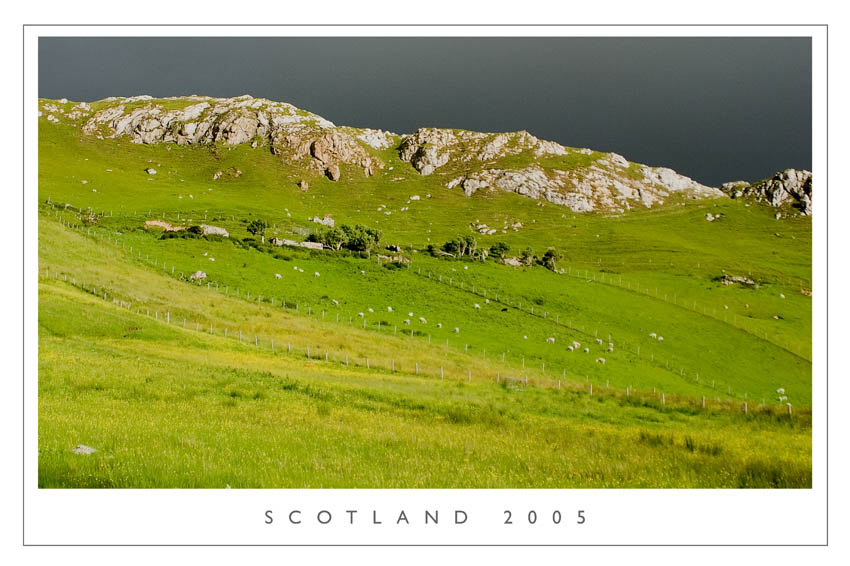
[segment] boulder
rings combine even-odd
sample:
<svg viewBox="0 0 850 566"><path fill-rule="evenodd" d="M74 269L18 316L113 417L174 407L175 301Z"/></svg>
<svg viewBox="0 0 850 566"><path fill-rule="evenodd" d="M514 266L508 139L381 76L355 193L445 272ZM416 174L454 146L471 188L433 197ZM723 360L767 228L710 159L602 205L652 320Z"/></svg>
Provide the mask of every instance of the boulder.
<svg viewBox="0 0 850 566"><path fill-rule="evenodd" d="M335 182L339 180L341 175L339 166L336 164L332 164L325 169L325 174L330 180Z"/></svg>
<svg viewBox="0 0 850 566"><path fill-rule="evenodd" d="M203 235L213 235L225 237L229 237L229 234L227 230L223 228L211 225L201 224L200 227L202 230Z"/></svg>

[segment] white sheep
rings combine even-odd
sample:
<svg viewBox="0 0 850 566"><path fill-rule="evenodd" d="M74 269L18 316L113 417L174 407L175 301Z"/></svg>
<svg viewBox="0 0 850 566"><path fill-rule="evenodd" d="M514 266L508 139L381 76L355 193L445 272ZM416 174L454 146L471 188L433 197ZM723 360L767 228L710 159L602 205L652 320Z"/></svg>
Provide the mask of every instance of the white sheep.
<svg viewBox="0 0 850 566"><path fill-rule="evenodd" d="M663 336L659 336L658 339L658 341L662 341L664 340Z"/></svg>
<svg viewBox="0 0 850 566"><path fill-rule="evenodd" d="M575 349L581 348L579 347L582 345L578 342L577 341L573 341L572 344Z"/></svg>
<svg viewBox="0 0 850 566"><path fill-rule="evenodd" d="M657 334L655 332L651 332L649 336L654 339L658 338L657 337Z"/></svg>
<svg viewBox="0 0 850 566"><path fill-rule="evenodd" d="M437 323L437 328L442 328L442 324L441 323Z"/></svg>
<svg viewBox="0 0 850 566"><path fill-rule="evenodd" d="M314 272L314 277L318 278L319 276L320 278L320 273L318 272Z"/></svg>
<svg viewBox="0 0 850 566"><path fill-rule="evenodd" d="M606 362L606 360L605 359L600 357L596 359L596 362L604 365Z"/></svg>
<svg viewBox="0 0 850 566"><path fill-rule="evenodd" d="M393 312L393 308L390 306L387 307L387 312Z"/></svg>
<svg viewBox="0 0 850 566"><path fill-rule="evenodd" d="M585 347L583 351L585 352L583 353L589 353L589 348Z"/></svg>
<svg viewBox="0 0 850 566"><path fill-rule="evenodd" d="M409 312L408 315L409 317L413 317L415 315L411 312Z"/></svg>
<svg viewBox="0 0 850 566"><path fill-rule="evenodd" d="M373 313L374 311L371 307L367 309L369 313Z"/></svg>
<svg viewBox="0 0 850 566"><path fill-rule="evenodd" d="M785 295L782 293L779 294L780 298L785 299Z"/></svg>
<svg viewBox="0 0 850 566"><path fill-rule="evenodd" d="M215 258L214 257L210 257L209 260L210 261L214 262L215 260Z"/></svg>
<svg viewBox="0 0 850 566"><path fill-rule="evenodd" d="M335 299L331 299L331 300L333 304L338 306L339 305L339 301Z"/></svg>
<svg viewBox="0 0 850 566"><path fill-rule="evenodd" d="M276 279L280 279L283 277L278 273L276 273L275 276Z"/></svg>
<svg viewBox="0 0 850 566"><path fill-rule="evenodd" d="M362 312L360 312L356 315L359 317L365 317L365 314Z"/></svg>
<svg viewBox="0 0 850 566"><path fill-rule="evenodd" d="M427 320L423 317L419 317L419 319L420 323L425 324L427 323Z"/></svg>
<svg viewBox="0 0 850 566"><path fill-rule="evenodd" d="M403 319L403 324L408 325L410 325L410 319L405 319L404 321Z"/></svg>
<svg viewBox="0 0 850 566"><path fill-rule="evenodd" d="M456 334L459 333L459 329L460 328L456 327L455 326L454 331Z"/></svg>
<svg viewBox="0 0 850 566"><path fill-rule="evenodd" d="M298 269L299 273L304 273L304 270L301 268Z"/></svg>
<svg viewBox="0 0 850 566"><path fill-rule="evenodd" d="M570 351L574 351L574 347L571 345L567 347L567 350Z"/></svg>
<svg viewBox="0 0 850 566"><path fill-rule="evenodd" d="M479 309L481 308L479 304L477 303L475 303L474 306L475 309Z"/></svg>
<svg viewBox="0 0 850 566"><path fill-rule="evenodd" d="M293 269L297 271L299 268L297 266L293 266Z"/></svg>
<svg viewBox="0 0 850 566"><path fill-rule="evenodd" d="M603 342L602 339L596 338L596 340L595 340L598 345L602 345Z"/></svg>
<svg viewBox="0 0 850 566"><path fill-rule="evenodd" d="M545 340L547 340L547 344L548 343L554 344L555 342L555 338L553 337L549 337Z"/></svg>

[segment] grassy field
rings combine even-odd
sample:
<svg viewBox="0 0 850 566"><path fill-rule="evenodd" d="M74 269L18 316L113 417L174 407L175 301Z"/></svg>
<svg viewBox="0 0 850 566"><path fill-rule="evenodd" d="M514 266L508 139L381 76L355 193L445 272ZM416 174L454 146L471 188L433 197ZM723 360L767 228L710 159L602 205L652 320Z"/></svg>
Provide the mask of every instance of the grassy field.
<svg viewBox="0 0 850 566"><path fill-rule="evenodd" d="M349 174L336 184L287 165L263 148L150 146L84 136L72 125L41 122L39 144L39 484L43 487L809 487L811 483L811 296L811 225L810 217L773 218L773 209L730 200L670 201L662 208L619 215L583 214L510 194L477 194L471 198L445 188L441 173L423 178L389 150L380 154L387 166L375 179ZM399 265L355 254L242 243L249 220L263 217L270 225L265 235L299 240L321 228L307 219L328 214L340 222L379 227L385 243L401 244L411 263ZM477 237L481 247L504 240L514 253L528 246L540 255L550 245L563 251L562 275L539 266L518 268L487 262L433 258L424 248L470 232L470 221L496 227L521 221L522 230ZM169 238L142 226L147 219L226 227L231 239ZM722 274L752 276L758 288L721 284ZM239 178L211 179L214 172L232 167L244 172ZM209 275L200 285L185 279L199 268ZM97 448L89 457L72 453L78 443ZM794 415L776 397L784 387ZM591 351L567 351L573 339ZM305 193L295 185L303 177L311 184ZM709 210L722 220L705 222Z"/></svg>

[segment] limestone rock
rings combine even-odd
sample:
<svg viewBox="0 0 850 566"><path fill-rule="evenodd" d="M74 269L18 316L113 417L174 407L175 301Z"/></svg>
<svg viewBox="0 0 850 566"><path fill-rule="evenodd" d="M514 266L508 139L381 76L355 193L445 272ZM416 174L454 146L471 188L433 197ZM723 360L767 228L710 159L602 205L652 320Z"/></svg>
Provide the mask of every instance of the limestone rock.
<svg viewBox="0 0 850 566"><path fill-rule="evenodd" d="M721 189L734 198L744 198L749 197L774 207L788 207L799 210L802 215L812 215L812 173L806 170L786 169L775 174L770 178L751 184L740 181L722 184Z"/></svg>
<svg viewBox="0 0 850 566"><path fill-rule="evenodd" d="M328 178L332 181L338 181L341 174L339 166L336 164L332 164L326 168L325 173Z"/></svg>
<svg viewBox="0 0 850 566"><path fill-rule="evenodd" d="M229 234L227 230L223 228L211 225L201 224L200 227L202 230L203 235L214 235L218 236L229 237Z"/></svg>

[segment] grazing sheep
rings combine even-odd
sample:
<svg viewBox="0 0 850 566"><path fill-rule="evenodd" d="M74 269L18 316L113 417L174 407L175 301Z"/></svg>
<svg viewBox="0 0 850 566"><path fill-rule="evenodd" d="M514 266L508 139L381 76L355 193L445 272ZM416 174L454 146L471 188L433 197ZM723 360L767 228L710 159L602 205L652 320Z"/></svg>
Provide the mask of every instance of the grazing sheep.
<svg viewBox="0 0 850 566"><path fill-rule="evenodd" d="M459 333L459 328L457 327L455 327L454 330L455 333Z"/></svg>
<svg viewBox="0 0 850 566"><path fill-rule="evenodd" d="M391 306L388 306L387 308L387 312L393 312L393 310Z"/></svg>
<svg viewBox="0 0 850 566"><path fill-rule="evenodd" d="M490 300L489 299L485 299L485 304L489 304L490 302Z"/></svg>
<svg viewBox="0 0 850 566"><path fill-rule="evenodd" d="M546 339L547 343L555 344L555 338L553 337L549 337Z"/></svg>
<svg viewBox="0 0 850 566"><path fill-rule="evenodd" d="M780 293L780 298L785 299L785 295L782 293Z"/></svg>
<svg viewBox="0 0 850 566"><path fill-rule="evenodd" d="M569 351L573 351L574 349L575 348L571 345L567 347L568 352Z"/></svg>
<svg viewBox="0 0 850 566"><path fill-rule="evenodd" d="M481 308L479 304L477 303L475 303L474 306L475 309L479 309Z"/></svg>
<svg viewBox="0 0 850 566"><path fill-rule="evenodd" d="M357 316L360 317L365 317L365 314L363 312L359 312Z"/></svg>
<svg viewBox="0 0 850 566"><path fill-rule="evenodd" d="M652 334L651 332L649 336L654 339L658 338L657 337L657 335L654 331Z"/></svg>
<svg viewBox="0 0 850 566"><path fill-rule="evenodd" d="M299 268L297 266L293 266L293 269L297 271Z"/></svg>
<svg viewBox="0 0 850 566"><path fill-rule="evenodd" d="M409 317L413 317L415 315L411 312L409 312L408 315Z"/></svg>
<svg viewBox="0 0 850 566"><path fill-rule="evenodd" d="M582 345L578 342L577 341L573 341L572 344L575 349L581 348L579 347Z"/></svg>
<svg viewBox="0 0 850 566"><path fill-rule="evenodd" d="M583 353L589 353L589 348L585 347L583 351L585 352Z"/></svg>
<svg viewBox="0 0 850 566"><path fill-rule="evenodd" d="M304 273L304 270L300 268L298 269L299 273Z"/></svg>
<svg viewBox="0 0 850 566"><path fill-rule="evenodd" d="M437 328L442 328L442 324L441 323L437 323Z"/></svg>
<svg viewBox="0 0 850 566"><path fill-rule="evenodd" d="M319 276L320 278L320 273L318 272L314 272L314 276L318 278Z"/></svg>
<svg viewBox="0 0 850 566"><path fill-rule="evenodd" d="M209 257L209 261L210 261L214 262L215 260L215 258L213 257Z"/></svg>
<svg viewBox="0 0 850 566"><path fill-rule="evenodd" d="M280 279L283 277L278 273L276 273L275 276L276 279Z"/></svg>
<svg viewBox="0 0 850 566"><path fill-rule="evenodd" d="M602 339L596 338L596 340L595 340L598 345L601 345L603 343Z"/></svg>
<svg viewBox="0 0 850 566"><path fill-rule="evenodd" d="M605 359L600 357L596 359L596 362L604 365L606 362L606 360Z"/></svg>
<svg viewBox="0 0 850 566"><path fill-rule="evenodd" d="M408 325L410 325L410 321L409 319L405 319L404 321L403 319L403 324Z"/></svg>
<svg viewBox="0 0 850 566"><path fill-rule="evenodd" d="M659 336L658 339L658 341L662 341L664 340L663 336Z"/></svg>
<svg viewBox="0 0 850 566"><path fill-rule="evenodd" d="M369 311L367 312L373 313L374 311L371 307L367 309Z"/></svg>
<svg viewBox="0 0 850 566"><path fill-rule="evenodd" d="M423 317L419 317L419 322L423 324L426 324L427 322L427 320Z"/></svg>
<svg viewBox="0 0 850 566"><path fill-rule="evenodd" d="M334 299L331 300L333 304L338 306L339 304L338 300Z"/></svg>

